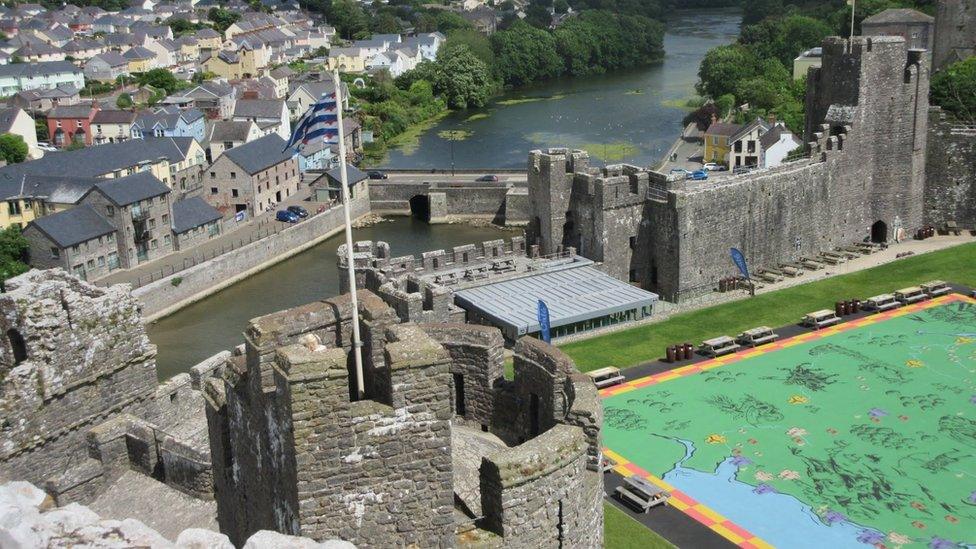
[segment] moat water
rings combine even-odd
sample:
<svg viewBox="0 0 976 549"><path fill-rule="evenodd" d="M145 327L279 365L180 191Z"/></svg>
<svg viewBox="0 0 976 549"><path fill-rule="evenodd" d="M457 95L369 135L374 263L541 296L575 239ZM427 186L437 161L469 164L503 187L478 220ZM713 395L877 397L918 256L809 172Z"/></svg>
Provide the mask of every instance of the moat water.
<svg viewBox="0 0 976 549"><path fill-rule="evenodd" d="M608 156L611 162L649 164L659 159L678 135L686 110L676 106L694 94L698 65L709 48L733 41L739 32L740 18L736 11L719 10L705 13L681 13L670 20L665 40L666 57L662 64L615 75L600 75L583 79L564 79L525 89L500 97L485 109L456 113L423 134L414 146L391 151L386 166L401 168L450 167L451 142L439 136L454 128L472 133L466 140L453 142L457 167L523 167L529 150L548 146L586 147L598 161ZM335 253L344 238L340 233L313 248L148 326L149 337L158 348L157 365L161 380L183 372L209 356L242 343L242 332L251 318L338 294L339 282ZM402 218L354 231L355 240L386 240L395 255L404 255L520 234L492 228L463 225L429 225L413 219Z"/></svg>
<svg viewBox="0 0 976 549"><path fill-rule="evenodd" d="M183 309L147 327L150 340L158 346L157 365L160 380L189 370L192 366L222 350L229 349L243 343L242 333L251 318L337 295L339 290L339 275L335 250L345 241L341 233L308 250ZM523 234L521 230L506 230L490 227L478 227L464 224L432 225L412 218L400 217L368 227L353 230L355 240L382 240L390 243L392 253L397 256L421 253L433 249L448 249L454 246Z"/></svg>
<svg viewBox="0 0 976 549"><path fill-rule="evenodd" d="M713 10L706 12L679 12L668 23L664 43L666 54L662 64L630 71L575 79L561 79L511 92L495 99L485 108L454 113L423 133L417 141L391 151L382 165L388 168L450 168L452 141L455 166L461 168L523 168L529 150L557 146L587 149L595 160L649 165L662 158L682 129L681 122L687 111L681 106L694 92L698 68L706 52L716 46L731 43L738 35L741 21L739 13L733 10Z"/></svg>

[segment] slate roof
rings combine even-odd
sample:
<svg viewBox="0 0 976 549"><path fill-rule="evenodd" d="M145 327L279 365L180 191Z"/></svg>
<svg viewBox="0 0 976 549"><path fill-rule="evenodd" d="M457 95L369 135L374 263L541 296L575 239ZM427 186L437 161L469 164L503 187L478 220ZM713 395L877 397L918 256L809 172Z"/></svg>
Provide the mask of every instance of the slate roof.
<svg viewBox="0 0 976 549"><path fill-rule="evenodd" d="M0 168L0 184L10 180L20 181L23 175L28 174L55 176L94 177L164 157L172 163L180 162L185 159L194 140L192 137L175 137L133 139L117 143L109 143L77 150L48 153L36 160L10 165Z"/></svg>
<svg viewBox="0 0 976 549"><path fill-rule="evenodd" d="M195 228L218 220L222 218L220 212L207 203L201 197L192 197L174 202L172 206L173 217L172 230L176 233L183 233Z"/></svg>
<svg viewBox="0 0 976 549"><path fill-rule="evenodd" d="M705 135L732 136L740 131L744 126L737 124L731 124L719 122L716 122L711 124L705 132Z"/></svg>
<svg viewBox="0 0 976 549"><path fill-rule="evenodd" d="M92 120L92 124L132 124L136 118L136 113L124 110L101 110L96 113Z"/></svg>
<svg viewBox="0 0 976 549"><path fill-rule="evenodd" d="M78 105L60 105L52 109L48 114L48 118L87 118L92 115L93 106L90 104L80 104Z"/></svg>
<svg viewBox="0 0 976 549"><path fill-rule="evenodd" d="M29 225L35 227L63 249L115 232L117 229L89 205L82 205L70 209L41 217L32 221Z"/></svg>
<svg viewBox="0 0 976 549"><path fill-rule="evenodd" d="M0 109L0 133L9 133L12 125L18 115L22 110L16 107Z"/></svg>
<svg viewBox="0 0 976 549"><path fill-rule="evenodd" d="M110 51L95 55L89 62L90 64L93 59L98 59L102 61L110 67L127 66L127 61L118 51Z"/></svg>
<svg viewBox="0 0 976 549"><path fill-rule="evenodd" d="M861 25L900 23L932 23L936 20L928 15L913 9L887 9L883 11L864 19Z"/></svg>
<svg viewBox="0 0 976 549"><path fill-rule="evenodd" d="M220 142L237 141L242 142L246 140L253 122L249 121L224 121L220 120L214 122L211 128L209 142Z"/></svg>
<svg viewBox="0 0 976 549"><path fill-rule="evenodd" d="M124 206L144 200L169 193L170 189L147 170L124 177L112 179L103 179L94 186L110 200L118 206Z"/></svg>
<svg viewBox="0 0 976 549"><path fill-rule="evenodd" d="M147 48L140 46L134 46L122 54L126 59L135 60L148 59L152 59L156 57L156 54Z"/></svg>
<svg viewBox="0 0 976 549"><path fill-rule="evenodd" d="M240 99L236 101L233 118L268 118L281 119L284 108L284 101L280 100Z"/></svg>
<svg viewBox="0 0 976 549"><path fill-rule="evenodd" d="M68 61L47 61L49 62L21 63L4 65L0 65L0 77L32 77L55 74L66 73L75 73L79 74L83 71L78 67Z"/></svg>
<svg viewBox="0 0 976 549"><path fill-rule="evenodd" d="M760 143L763 150L767 150L778 142L783 134L789 134L792 138L794 144L798 146L801 144L800 140L786 128L781 124L776 124L760 137Z"/></svg>
<svg viewBox="0 0 976 549"><path fill-rule="evenodd" d="M35 43L31 42L16 50L12 55L18 57L27 58L32 56L49 55L57 54L63 52L58 48L56 48L46 43L42 42Z"/></svg>
<svg viewBox="0 0 976 549"><path fill-rule="evenodd" d="M347 164L347 177L348 185L352 186L368 178L368 175L354 166ZM331 170L326 173L330 180L337 184L341 184L341 167L338 167Z"/></svg>
<svg viewBox="0 0 976 549"><path fill-rule="evenodd" d="M223 153L222 157L226 157L235 164L244 169L250 176L293 158L293 153L289 151L282 152L286 144L284 140L278 135L273 133L253 141L241 145L228 150Z"/></svg>
<svg viewBox="0 0 976 549"><path fill-rule="evenodd" d="M53 88L47 89L41 88L26 90L17 93L17 95L28 101L32 101L45 98L61 98L74 96L79 94L79 90L75 86L68 84L63 84Z"/></svg>
<svg viewBox="0 0 976 549"><path fill-rule="evenodd" d="M64 176L24 175L16 179L0 180L0 200L5 200L17 197L30 198L39 198L49 202L60 204L74 204L100 180L95 178Z"/></svg>

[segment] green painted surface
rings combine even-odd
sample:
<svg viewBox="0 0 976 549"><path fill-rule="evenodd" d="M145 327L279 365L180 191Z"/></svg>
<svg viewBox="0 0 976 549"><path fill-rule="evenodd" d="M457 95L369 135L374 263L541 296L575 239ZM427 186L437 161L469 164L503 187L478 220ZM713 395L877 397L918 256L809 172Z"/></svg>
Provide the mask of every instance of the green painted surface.
<svg viewBox="0 0 976 549"><path fill-rule="evenodd" d="M682 466L710 474L725 460L738 464L736 481L796 497L828 523L838 512L854 523L886 534L888 547L905 544L933 545L934 539L976 544L976 303L951 302L746 359L728 365L605 398L604 444L651 474L662 477L685 457L685 448L677 439L690 441L696 449ZM706 503L710 494L689 492L690 496ZM740 527L754 526L740 519Z"/></svg>

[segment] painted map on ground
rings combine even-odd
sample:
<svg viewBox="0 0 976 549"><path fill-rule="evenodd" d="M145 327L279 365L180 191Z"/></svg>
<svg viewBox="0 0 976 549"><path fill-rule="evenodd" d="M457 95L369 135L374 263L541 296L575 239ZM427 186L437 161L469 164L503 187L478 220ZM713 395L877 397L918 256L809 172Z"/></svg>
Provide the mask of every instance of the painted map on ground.
<svg viewBox="0 0 976 549"><path fill-rule="evenodd" d="M976 301L952 295L732 355L605 390L604 443L612 457L621 458L621 470L644 475L678 493L673 504L740 545L752 547L927 547L935 549L976 546Z"/></svg>

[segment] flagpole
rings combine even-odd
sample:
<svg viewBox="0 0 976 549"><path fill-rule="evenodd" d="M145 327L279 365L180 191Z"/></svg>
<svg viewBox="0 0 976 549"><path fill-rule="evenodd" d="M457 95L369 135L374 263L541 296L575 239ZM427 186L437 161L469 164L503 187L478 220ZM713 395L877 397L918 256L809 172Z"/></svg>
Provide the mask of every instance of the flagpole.
<svg viewBox="0 0 976 549"><path fill-rule="evenodd" d="M358 300L355 275L354 254L350 210L350 198L349 194L345 144L343 125L343 99L341 95L341 83L338 70L334 70L333 75L335 88L340 166L340 178L345 228L345 234L347 257L347 272L350 290L352 315L353 348L355 363L355 369L358 397L362 398L365 394L364 376L363 371L358 306Z"/></svg>
<svg viewBox="0 0 976 549"><path fill-rule="evenodd" d="M852 10L851 21L851 25L850 38L852 39L854 35L855 16L856 6L856 0L851 0Z"/></svg>

